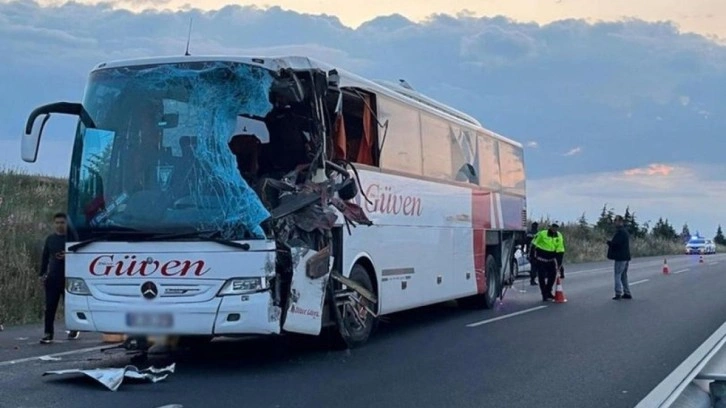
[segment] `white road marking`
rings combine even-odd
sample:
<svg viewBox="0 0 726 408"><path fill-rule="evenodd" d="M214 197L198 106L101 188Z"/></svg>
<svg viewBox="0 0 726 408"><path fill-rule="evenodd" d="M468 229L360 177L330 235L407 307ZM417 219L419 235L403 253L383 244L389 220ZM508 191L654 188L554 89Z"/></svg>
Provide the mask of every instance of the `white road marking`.
<svg viewBox="0 0 726 408"><path fill-rule="evenodd" d="M650 280L648 279L642 279L644 280L640 280L635 282L630 283L629 286L633 286L639 284L644 283Z"/></svg>
<svg viewBox="0 0 726 408"><path fill-rule="evenodd" d="M501 316L494 318L488 319L483 321L472 323L465 325L468 327L475 327L496 321L516 316L542 309L549 306L538 306L532 308Z"/></svg>
<svg viewBox="0 0 726 408"><path fill-rule="evenodd" d="M631 263L629 266L629 270L636 270L663 265L663 261L646 261L648 262L636 263ZM582 274L592 273L596 272L613 271L613 267L607 267L592 269L575 271L568 273L566 272L567 276L570 276Z"/></svg>
<svg viewBox="0 0 726 408"><path fill-rule="evenodd" d="M31 361L35 360L48 359L54 357L85 353L100 350L104 348L110 347L114 346L111 344L107 344L109 345L104 345L73 350L63 352L30 357L13 360L5 361L0 362L0 366L4 366L17 364Z"/></svg>
<svg viewBox="0 0 726 408"><path fill-rule="evenodd" d="M708 265L712 266L717 264L720 262L715 261L717 262L708 262Z"/></svg>
<svg viewBox="0 0 726 408"><path fill-rule="evenodd" d="M686 269L679 270L674 272L674 274L678 274L686 272L690 270L691 269L686 268Z"/></svg>

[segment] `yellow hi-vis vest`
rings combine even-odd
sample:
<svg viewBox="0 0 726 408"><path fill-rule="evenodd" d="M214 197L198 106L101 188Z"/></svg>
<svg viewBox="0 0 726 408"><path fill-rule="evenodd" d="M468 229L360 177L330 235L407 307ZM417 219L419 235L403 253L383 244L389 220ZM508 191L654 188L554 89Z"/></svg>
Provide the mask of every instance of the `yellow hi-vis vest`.
<svg viewBox="0 0 726 408"><path fill-rule="evenodd" d="M558 231L556 237L550 237L548 234L548 230L545 229L538 232L534 237L532 241L532 245L536 248L544 251L556 253L564 253L565 251L563 235Z"/></svg>

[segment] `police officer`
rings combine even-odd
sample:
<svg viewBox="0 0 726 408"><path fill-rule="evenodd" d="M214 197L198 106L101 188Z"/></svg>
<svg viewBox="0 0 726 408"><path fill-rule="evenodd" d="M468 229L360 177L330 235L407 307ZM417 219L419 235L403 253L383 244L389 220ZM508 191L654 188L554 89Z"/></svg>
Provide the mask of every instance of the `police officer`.
<svg viewBox="0 0 726 408"><path fill-rule="evenodd" d="M565 250L563 235L558 231L559 225L554 222L548 229L540 231L535 235L532 241L533 260L537 270L538 279L543 301L553 300L554 296L552 291L558 270L561 278L564 278L564 269L562 265Z"/></svg>

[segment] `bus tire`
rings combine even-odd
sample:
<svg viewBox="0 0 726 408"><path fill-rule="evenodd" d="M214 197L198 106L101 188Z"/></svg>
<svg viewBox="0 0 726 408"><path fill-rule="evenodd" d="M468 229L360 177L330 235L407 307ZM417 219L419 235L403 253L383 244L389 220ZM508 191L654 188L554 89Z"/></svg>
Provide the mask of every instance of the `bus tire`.
<svg viewBox="0 0 726 408"><path fill-rule="evenodd" d="M488 255L485 262L485 267L486 289L484 293L464 298L458 300L458 303L465 308L470 309L489 309L493 308L501 289L501 281L500 276L495 258L492 255Z"/></svg>
<svg viewBox="0 0 726 408"><path fill-rule="evenodd" d="M501 284L500 273L498 269L496 260L492 255L488 255L486 259L485 268L486 286L486 290L483 296L482 302L485 309L489 309L493 308L501 289Z"/></svg>
<svg viewBox="0 0 726 408"><path fill-rule="evenodd" d="M351 349L359 347L365 344L378 325L378 319L365 311L361 312L365 315L364 321L366 325L360 326L355 318L351 314L351 310L346 313L341 309L342 319L342 323L347 331L347 335L342 333L346 332L337 323L334 329L334 348L339 349ZM375 293L371 278L366 268L359 264L355 264L350 274L349 278L360 284L370 291ZM366 305L375 312L377 308L375 304L371 305ZM359 297L363 303L365 299Z"/></svg>

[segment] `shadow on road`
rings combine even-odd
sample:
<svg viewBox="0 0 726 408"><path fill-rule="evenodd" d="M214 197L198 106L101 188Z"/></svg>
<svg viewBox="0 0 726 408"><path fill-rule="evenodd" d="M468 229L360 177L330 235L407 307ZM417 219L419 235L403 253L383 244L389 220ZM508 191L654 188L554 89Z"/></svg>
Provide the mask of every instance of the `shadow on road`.
<svg viewBox="0 0 726 408"><path fill-rule="evenodd" d="M281 363L288 367L310 361L346 359L355 351L333 349L329 340L324 337L317 337L287 334L282 336L268 336L241 338L218 338L210 343L188 348L169 349L165 347L152 347L146 361L131 360L131 354L113 362L113 366L118 368L122 364L133 364L140 368L151 366L160 367L177 362L177 370L205 371L212 368L216 373L222 370L232 370L237 373L246 369L258 373L267 369L278 370ZM385 316L379 325L377 330L362 350L367 350L366 354L379 345L411 335L430 330L436 330L436 326L454 319L458 319L470 312L460 307L454 302L447 302ZM112 354L121 357L125 354L119 349Z"/></svg>

